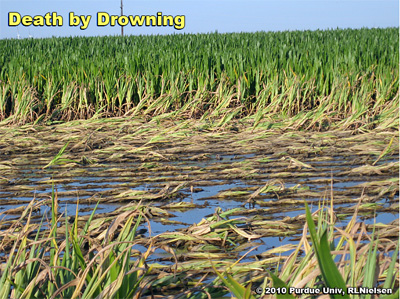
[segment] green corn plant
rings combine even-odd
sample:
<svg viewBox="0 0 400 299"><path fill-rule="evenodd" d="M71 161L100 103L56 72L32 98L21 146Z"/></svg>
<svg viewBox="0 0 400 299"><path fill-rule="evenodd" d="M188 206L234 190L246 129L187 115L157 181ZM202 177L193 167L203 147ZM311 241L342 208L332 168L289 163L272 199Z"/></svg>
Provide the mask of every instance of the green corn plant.
<svg viewBox="0 0 400 299"><path fill-rule="evenodd" d="M318 114L329 112L338 124L343 120L348 127L368 119L379 124L385 120L381 117L385 109L394 120L398 111L389 108L398 107L399 101L398 88L399 50L397 46L399 38L398 28L343 30L209 34L156 36L99 37L54 38L35 40L0 40L0 83L7 87L1 96L1 107L0 120L8 119L13 122L31 122L41 118L56 118L65 120L103 115L146 114L153 116L181 109L180 117L188 116L193 107L184 105L196 101L198 114L218 115L219 120L235 109L241 111L233 117L255 116L255 126L262 120L260 110L264 111L264 118L277 114L284 119L290 118L303 111ZM238 45L243 45L247 50L245 54ZM221 127L226 124L225 120L220 122ZM368 121L363 126L368 127Z"/></svg>
<svg viewBox="0 0 400 299"><path fill-rule="evenodd" d="M221 274L215 267L212 263L212 265L214 271L225 286L239 299L254 299L256 298L252 295L251 284L250 284L246 287L245 287L237 281L228 273ZM226 278L223 276L226 275Z"/></svg>
<svg viewBox="0 0 400 299"><path fill-rule="evenodd" d="M311 239L313 244L313 248L317 258L319 267L324 281L327 286L332 289L338 288L343 290L345 293L341 295L334 295L333 298L339 298L339 296L344 296L341 298L349 298L346 289L346 284L343 279L332 257L330 250L330 246L328 242L327 234L327 230L325 228L320 239L317 235L314 223L312 219L311 213L306 202L306 214L307 224L309 228Z"/></svg>

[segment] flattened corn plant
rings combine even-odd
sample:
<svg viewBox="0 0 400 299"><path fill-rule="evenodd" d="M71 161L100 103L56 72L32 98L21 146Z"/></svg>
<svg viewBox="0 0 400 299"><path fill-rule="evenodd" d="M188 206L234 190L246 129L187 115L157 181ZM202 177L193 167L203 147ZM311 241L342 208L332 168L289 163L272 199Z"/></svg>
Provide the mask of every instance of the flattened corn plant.
<svg viewBox="0 0 400 299"><path fill-rule="evenodd" d="M283 118L298 116L302 127L306 128L315 124L326 126L344 119L349 123L369 123L373 126L389 119L388 126L397 126L399 95L398 87L399 59L399 28L375 29L245 33L154 36L100 37L78 37L16 40L6 39L0 41L0 120L7 119L12 122L27 122L45 119L60 119L65 120L98 116L110 116L144 114L150 116L163 115L186 118L190 117L219 120L216 125L222 126L234 118L249 116L256 126L269 115L277 115Z"/></svg>

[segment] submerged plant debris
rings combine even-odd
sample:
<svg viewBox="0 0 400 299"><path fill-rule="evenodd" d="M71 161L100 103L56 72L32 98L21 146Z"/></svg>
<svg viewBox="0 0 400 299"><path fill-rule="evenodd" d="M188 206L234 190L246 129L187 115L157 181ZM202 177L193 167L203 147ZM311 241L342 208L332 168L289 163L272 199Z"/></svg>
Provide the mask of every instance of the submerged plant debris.
<svg viewBox="0 0 400 299"><path fill-rule="evenodd" d="M7 240L15 233L15 225L34 197L31 220L36 225L50 210L53 184L56 192L60 222L57 233L61 241L65 236L65 217L71 223L75 221L75 211L78 205L78 226L82 228L97 203L96 217L90 223L87 236L95 243L110 242L117 237L126 220L141 207L144 219L139 226L135 243L142 248L157 248L148 260L153 270L146 279L161 294L170 294L175 289L190 287L182 281L175 281L176 277L185 277L187 283L204 287L216 277L211 263L222 272L228 267L239 281L262 281L267 269L275 268L296 246L302 235L305 222L304 211L305 200L316 209L323 203L333 203L337 223L346 225L357 208L359 220L366 221L365 229L371 232L374 225L382 240L380 246L398 241L399 152L398 131L392 130L363 132L355 131L304 132L287 129L255 130L237 122L237 131L206 128L203 122L143 121L136 119L113 118L70 122L44 126L0 127L0 196L2 220L2 250L12 250ZM29 238L33 239L36 231L32 228ZM6 256L1 256L0 261L6 264Z"/></svg>

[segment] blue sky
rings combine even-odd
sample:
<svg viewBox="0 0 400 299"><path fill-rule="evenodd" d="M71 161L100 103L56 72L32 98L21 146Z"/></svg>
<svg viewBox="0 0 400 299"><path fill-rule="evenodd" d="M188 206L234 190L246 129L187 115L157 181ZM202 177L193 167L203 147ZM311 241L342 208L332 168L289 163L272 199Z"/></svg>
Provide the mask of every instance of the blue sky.
<svg viewBox="0 0 400 299"><path fill-rule="evenodd" d="M247 0L207 0L203 1L185 0L165 0L161 1L145 0L124 0L124 15L156 15L158 11L166 15L185 15L185 29L177 30L172 27L139 27L125 26L124 30L126 35L153 34L192 33L225 32L242 32L327 29L337 28L388 27L399 27L399 1L389 0L370 0L366 1L356 0L345 0L341 1L333 0ZM71 36L83 35L87 36L108 35L120 35L120 26L97 27L96 22L97 12L106 12L112 15L120 15L120 0L43 1L35 0L26 1L14 0L0 0L0 38L32 37ZM17 12L23 15L44 15L48 12L56 12L64 18L64 25L60 27L8 26L8 12ZM87 29L83 30L68 25L69 12L84 15L92 15L92 19Z"/></svg>

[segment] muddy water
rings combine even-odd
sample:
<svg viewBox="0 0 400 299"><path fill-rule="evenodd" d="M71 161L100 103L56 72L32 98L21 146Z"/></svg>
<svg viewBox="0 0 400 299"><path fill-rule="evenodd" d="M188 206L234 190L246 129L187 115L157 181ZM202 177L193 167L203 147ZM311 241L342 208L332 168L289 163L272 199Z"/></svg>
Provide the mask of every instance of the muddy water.
<svg viewBox="0 0 400 299"><path fill-rule="evenodd" d="M53 184L59 201L59 212L74 215L79 198L79 216L89 215L98 201L97 217L106 217L119 208L138 202L162 209L166 214L149 216L152 236L168 232L184 231L208 217L236 209L229 217L233 219L244 217L245 223L241 227L262 237L244 246L241 251L252 245L261 246L254 252L259 253L270 248L295 241L301 230L302 225L294 225L299 215L304 214L304 200L312 204L314 211L322 200L332 198L339 223L346 224L353 213L357 203L361 202L359 217L368 223L375 221L387 224L398 219L399 172L397 132L376 132L360 134L353 132L314 132L250 131L244 127L237 132L211 131L196 130L196 126L186 129L143 123L129 123L125 121L115 120L105 124L101 122L79 122L46 127L25 127L0 130L0 211L4 220L16 219L21 212L19 207L26 206L33 198L46 201L35 213L38 221L49 209ZM265 221L281 221L276 230L268 231L263 229ZM58 152L68 143L64 153ZM150 233L147 229L144 234L147 238ZM54 160L58 153L60 159Z"/></svg>

